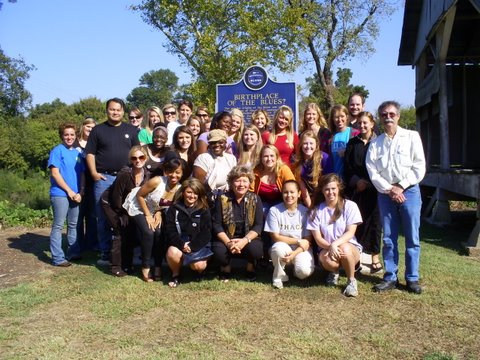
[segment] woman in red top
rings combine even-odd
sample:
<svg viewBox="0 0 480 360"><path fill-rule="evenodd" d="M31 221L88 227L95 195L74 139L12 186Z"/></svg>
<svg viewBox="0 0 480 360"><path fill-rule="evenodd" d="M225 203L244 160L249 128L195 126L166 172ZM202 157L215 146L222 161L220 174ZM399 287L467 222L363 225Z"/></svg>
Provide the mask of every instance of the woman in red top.
<svg viewBox="0 0 480 360"><path fill-rule="evenodd" d="M299 141L298 136L293 127L293 112L291 108L284 105L278 109L274 117L273 124L271 132L265 131L262 135L263 144L270 144L275 146L278 150L281 158L284 163L288 165L291 164L291 157L294 153Z"/></svg>

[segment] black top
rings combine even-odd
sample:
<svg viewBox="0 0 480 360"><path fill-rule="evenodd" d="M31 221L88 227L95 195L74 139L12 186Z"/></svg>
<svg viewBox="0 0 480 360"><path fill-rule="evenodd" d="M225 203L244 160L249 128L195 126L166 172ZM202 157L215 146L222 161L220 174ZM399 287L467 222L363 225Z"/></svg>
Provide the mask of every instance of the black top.
<svg viewBox="0 0 480 360"><path fill-rule="evenodd" d="M91 132L85 149L86 153L95 155L96 170L100 173L107 172L116 172L120 171L122 167L127 166L129 162L128 154L133 145L139 145L138 134L136 128L130 124L122 123L117 126L113 126L108 121L94 127Z"/></svg>
<svg viewBox="0 0 480 360"><path fill-rule="evenodd" d="M189 247L194 252L199 250L209 244L211 240L212 228L212 223L209 209L196 209L186 208L183 202L177 202L170 206L165 217L165 231L167 242L170 245L182 250L186 241L190 241ZM181 232L181 235L177 229L176 220L176 216L178 221Z"/></svg>
<svg viewBox="0 0 480 360"><path fill-rule="evenodd" d="M127 196L135 186L135 180L133 176L131 167L125 167L121 169L112 185L111 184L109 195L109 200L110 206L117 214L126 213L126 211L122 206ZM142 186L145 182L149 180L150 176L149 170L145 169L144 178L142 182L139 186Z"/></svg>
<svg viewBox="0 0 480 360"><path fill-rule="evenodd" d="M235 229L234 238L242 238L247 234L245 220L246 222L245 200L245 196L240 203L237 202L232 191L228 191L225 195L229 197L232 204L233 217L236 224ZM225 228L229 225L223 223L221 198L219 195L216 200L213 216L213 231L215 235L223 232L228 233ZM253 225L248 230L254 231L260 235L263 229L263 207L262 202L259 196L255 194L256 198L256 205Z"/></svg>
<svg viewBox="0 0 480 360"><path fill-rule="evenodd" d="M344 176L347 187L355 189L357 181L361 179L366 180L370 182L370 180L365 161L370 141L365 144L360 137L360 135L357 135L349 140L345 151L344 160Z"/></svg>

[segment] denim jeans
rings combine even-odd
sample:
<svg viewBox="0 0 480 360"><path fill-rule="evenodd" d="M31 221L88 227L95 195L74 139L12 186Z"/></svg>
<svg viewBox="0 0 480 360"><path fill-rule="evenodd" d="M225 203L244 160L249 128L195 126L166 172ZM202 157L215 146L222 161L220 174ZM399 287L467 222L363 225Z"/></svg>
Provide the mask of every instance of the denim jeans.
<svg viewBox="0 0 480 360"><path fill-rule="evenodd" d="M95 205L97 220L97 233L99 248L101 254L101 258L105 260L110 260L111 243L113 235L113 232L109 223L108 222L101 205L101 196L106 189L112 184L116 177L116 176L106 174L102 173L106 180L101 180L95 181L94 186Z"/></svg>
<svg viewBox="0 0 480 360"><path fill-rule="evenodd" d="M421 204L422 204L419 186L416 185L404 191L404 195L406 199L404 203L399 204L391 200L387 194L378 194L378 201L383 231L383 248L382 252L384 261L385 268L384 281L397 281L399 256L398 247L398 239L400 224L402 224L406 243L405 262L405 279L408 281L419 281L420 242L419 235Z"/></svg>
<svg viewBox="0 0 480 360"><path fill-rule="evenodd" d="M52 262L55 266L73 257L80 256L80 248L78 243L76 234L79 209L79 204L70 200L67 197L53 196L51 198L51 202L53 213L53 220L50 238L50 247L52 258ZM66 258L62 248L62 230L66 219L67 223L67 237L68 243L67 254Z"/></svg>

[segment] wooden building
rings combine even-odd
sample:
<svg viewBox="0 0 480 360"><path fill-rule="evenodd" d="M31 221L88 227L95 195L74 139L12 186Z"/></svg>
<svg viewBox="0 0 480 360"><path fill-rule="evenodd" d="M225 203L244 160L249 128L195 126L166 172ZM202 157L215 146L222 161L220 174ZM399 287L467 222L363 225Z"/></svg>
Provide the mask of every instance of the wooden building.
<svg viewBox="0 0 480 360"><path fill-rule="evenodd" d="M410 65L415 69L416 79L415 105L417 112L417 127L421 135L427 158L427 174L421 185L433 189L433 196L423 212L432 222L445 223L450 221L449 200L477 200L477 220L466 245L473 252L480 253L480 0L406 0L402 33L398 62L399 65Z"/></svg>

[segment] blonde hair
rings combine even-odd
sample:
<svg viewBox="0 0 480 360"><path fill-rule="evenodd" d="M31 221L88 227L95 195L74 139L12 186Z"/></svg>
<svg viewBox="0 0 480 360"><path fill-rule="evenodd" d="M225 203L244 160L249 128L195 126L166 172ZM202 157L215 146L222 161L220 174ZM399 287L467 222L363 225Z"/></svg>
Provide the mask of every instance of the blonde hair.
<svg viewBox="0 0 480 360"><path fill-rule="evenodd" d="M144 122L144 127L147 131L150 135L151 134L155 125L151 124L150 117L150 112L153 111L157 113L159 115L161 124L162 123L164 123L164 119L163 114L159 107L155 106L152 106L145 111Z"/></svg>
<svg viewBox="0 0 480 360"><path fill-rule="evenodd" d="M260 157L260 153L262 149L263 142L261 136L260 130L253 124L249 124L245 126L241 135L241 140L239 143L239 154L238 165L246 164L250 162L252 166L256 166ZM252 151L250 152L247 150L243 140L246 131L253 131L257 136L257 141Z"/></svg>
<svg viewBox="0 0 480 360"><path fill-rule="evenodd" d="M273 127L268 139L269 144L275 144L278 138L276 125L279 117L281 115L285 116L289 123L286 129L287 144L290 149L294 149L294 143L293 114L293 110L288 106L284 105L279 108L275 114L273 122ZM288 112L288 115L284 114Z"/></svg>
<svg viewBox="0 0 480 360"><path fill-rule="evenodd" d="M274 171L276 175L278 174L282 166L285 165L281 159L280 154L277 148L273 145L269 144L266 144L262 146L260 153L259 160L256 166L255 165L255 170L262 172L265 170L264 166L262 162L262 159L264 152L268 149L274 152L276 157L276 162L275 169Z"/></svg>
<svg viewBox="0 0 480 360"><path fill-rule="evenodd" d="M308 181L312 188L317 188L319 180L322 174L322 169L321 165L322 157L322 153L320 147L318 136L311 130L307 130L302 133L300 138L299 145L296 151L296 160L292 167L293 172L297 181L304 180L302 181L307 182L307 180L301 178L301 173L303 165L306 161L305 156L302 150L302 146L304 141L308 138L315 139L316 144L312 159L312 170L310 174L307 174L312 177L312 181Z"/></svg>
<svg viewBox="0 0 480 360"><path fill-rule="evenodd" d="M94 118L90 117L86 117L82 123L82 124L79 129L77 138L80 140L84 140L86 141L89 139L85 139L84 136L84 127L87 125L92 124L96 125L96 121Z"/></svg>
<svg viewBox="0 0 480 360"><path fill-rule="evenodd" d="M243 112L239 109L237 108L233 108L230 112L230 114L233 122L233 117L236 116L240 118L240 127L233 135L233 139L237 144L241 142L241 138L243 133L244 127L244 116Z"/></svg>
<svg viewBox="0 0 480 360"><path fill-rule="evenodd" d="M268 128L270 124L271 121L268 114L266 110L262 109L258 109L254 111L251 116L251 123L255 123L253 122L258 118L260 114L263 114L266 120L266 122L265 126L263 130L268 130Z"/></svg>
<svg viewBox="0 0 480 360"><path fill-rule="evenodd" d="M318 124L320 128L328 128L328 125L323 114L323 113L320 108L316 103L308 103L305 108L303 115L302 121L300 127L300 133L301 133L306 130L308 130L308 125L306 121L306 115L309 110L312 110L316 112L318 116L317 122L317 126Z"/></svg>

